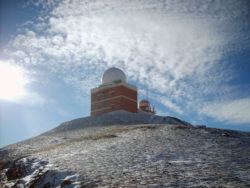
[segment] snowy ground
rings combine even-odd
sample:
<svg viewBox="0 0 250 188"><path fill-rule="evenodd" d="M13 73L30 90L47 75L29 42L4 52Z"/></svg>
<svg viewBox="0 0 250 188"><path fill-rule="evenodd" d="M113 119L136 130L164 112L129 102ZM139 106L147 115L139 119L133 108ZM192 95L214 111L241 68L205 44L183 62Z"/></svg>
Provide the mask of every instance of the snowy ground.
<svg viewBox="0 0 250 188"><path fill-rule="evenodd" d="M91 117L79 119L64 123L55 129L35 138L5 147L0 149L0 160L1 180L0 187L10 187L14 186L25 187L136 187L209 187L217 186L226 187L250 187L250 133L216 129L202 127L198 128L174 118L126 113L127 114L113 114L101 116L95 118Z"/></svg>

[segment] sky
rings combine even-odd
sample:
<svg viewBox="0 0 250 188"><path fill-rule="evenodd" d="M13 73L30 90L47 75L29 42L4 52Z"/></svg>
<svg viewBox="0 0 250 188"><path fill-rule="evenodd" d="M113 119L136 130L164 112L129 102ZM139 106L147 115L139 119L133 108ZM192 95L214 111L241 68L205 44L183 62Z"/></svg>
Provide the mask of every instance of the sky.
<svg viewBox="0 0 250 188"><path fill-rule="evenodd" d="M0 147L36 136L57 126L63 122L90 115L90 89L100 85L103 72L110 67L116 67L121 69L125 72L128 82L138 87L138 100L145 98L148 90L148 98L155 107L157 115L173 116L196 125L246 131L250 131L250 4L250 0L192 0L188 1L180 0L77 0L0 0Z"/></svg>

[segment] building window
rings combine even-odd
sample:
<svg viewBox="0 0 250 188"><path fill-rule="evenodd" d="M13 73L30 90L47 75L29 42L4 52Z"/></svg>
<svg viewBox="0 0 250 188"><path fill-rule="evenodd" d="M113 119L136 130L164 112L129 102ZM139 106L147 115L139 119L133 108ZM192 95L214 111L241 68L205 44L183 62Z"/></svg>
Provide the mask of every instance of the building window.
<svg viewBox="0 0 250 188"><path fill-rule="evenodd" d="M108 91L104 91L103 94L105 100L108 96Z"/></svg>
<svg viewBox="0 0 250 188"><path fill-rule="evenodd" d="M100 96L98 94L97 98L98 102L100 100Z"/></svg>
<svg viewBox="0 0 250 188"><path fill-rule="evenodd" d="M115 105L113 103L111 106L112 111L113 110L115 109Z"/></svg>
<svg viewBox="0 0 250 188"><path fill-rule="evenodd" d="M111 94L112 97L114 97L114 91L112 91Z"/></svg>
<svg viewBox="0 0 250 188"><path fill-rule="evenodd" d="M107 101L104 101L104 107L107 107Z"/></svg>

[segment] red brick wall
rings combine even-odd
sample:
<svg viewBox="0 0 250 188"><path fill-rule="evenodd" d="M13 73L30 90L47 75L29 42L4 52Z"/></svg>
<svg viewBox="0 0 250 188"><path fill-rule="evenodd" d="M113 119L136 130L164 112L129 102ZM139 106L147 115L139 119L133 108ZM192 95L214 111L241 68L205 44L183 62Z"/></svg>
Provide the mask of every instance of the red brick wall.
<svg viewBox="0 0 250 188"><path fill-rule="evenodd" d="M91 94L91 115L97 115L114 111L121 110L125 110L133 113L137 113L138 112L137 105L137 91L131 89L123 86L119 86L115 87L106 89L105 88L96 92L92 93ZM133 99L131 100L128 99Z"/></svg>

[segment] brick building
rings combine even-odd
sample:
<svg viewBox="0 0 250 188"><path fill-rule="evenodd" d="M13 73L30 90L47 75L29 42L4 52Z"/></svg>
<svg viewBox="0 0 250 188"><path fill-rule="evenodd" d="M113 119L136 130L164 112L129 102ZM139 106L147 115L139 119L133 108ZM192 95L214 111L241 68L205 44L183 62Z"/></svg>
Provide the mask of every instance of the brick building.
<svg viewBox="0 0 250 188"><path fill-rule="evenodd" d="M137 101L137 87L126 82L126 76L123 71L117 68L110 68L104 72L102 79L102 83L99 87L91 89L91 115L98 115L106 113L120 110L124 110L129 112L136 113L138 112Z"/></svg>

